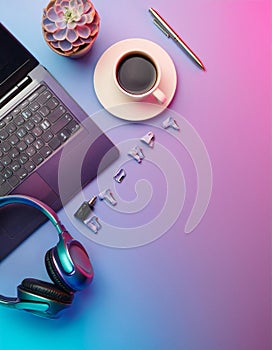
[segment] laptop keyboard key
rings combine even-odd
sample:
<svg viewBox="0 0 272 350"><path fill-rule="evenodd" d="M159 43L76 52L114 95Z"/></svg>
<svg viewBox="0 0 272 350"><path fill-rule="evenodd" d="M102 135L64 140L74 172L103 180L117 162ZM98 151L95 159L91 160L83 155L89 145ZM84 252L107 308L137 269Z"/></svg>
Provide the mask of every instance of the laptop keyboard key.
<svg viewBox="0 0 272 350"><path fill-rule="evenodd" d="M69 130L65 129L63 129L57 136L61 143L65 142L70 136L71 134Z"/></svg>
<svg viewBox="0 0 272 350"><path fill-rule="evenodd" d="M6 131L10 134L12 134L17 128L15 124L13 123L9 123L6 129Z"/></svg>
<svg viewBox="0 0 272 350"><path fill-rule="evenodd" d="M1 173L0 175L0 185L1 185L6 181L3 175Z"/></svg>
<svg viewBox="0 0 272 350"><path fill-rule="evenodd" d="M32 130L32 132L35 137L39 137L43 132L41 128L37 126Z"/></svg>
<svg viewBox="0 0 272 350"><path fill-rule="evenodd" d="M56 98L52 97L46 104L47 107L52 110L56 108L59 104L59 102Z"/></svg>
<svg viewBox="0 0 272 350"><path fill-rule="evenodd" d="M13 136L12 134L8 140L9 143L13 146L17 144L20 140L16 134L13 134Z"/></svg>
<svg viewBox="0 0 272 350"><path fill-rule="evenodd" d="M40 139L36 140L33 144L33 147L37 149L35 150L39 150L40 149L44 146L44 142Z"/></svg>
<svg viewBox="0 0 272 350"><path fill-rule="evenodd" d="M27 122L26 122L24 126L28 132L29 131L32 130L35 126L35 124L30 120Z"/></svg>
<svg viewBox="0 0 272 350"><path fill-rule="evenodd" d="M11 177L13 173L11 169L9 168L5 168L3 172L2 173L3 177L6 179L10 178Z"/></svg>
<svg viewBox="0 0 272 350"><path fill-rule="evenodd" d="M19 110L23 110L24 109L28 106L29 102L30 101L26 100L24 101L17 107Z"/></svg>
<svg viewBox="0 0 272 350"><path fill-rule="evenodd" d="M46 117L50 112L50 110L45 106L44 106L40 108L39 111L39 112L42 117Z"/></svg>
<svg viewBox="0 0 272 350"><path fill-rule="evenodd" d="M8 153L10 157L14 159L20 154L17 148L13 148L8 152L10 153Z"/></svg>
<svg viewBox="0 0 272 350"><path fill-rule="evenodd" d="M30 119L36 124L37 124L42 121L42 117L37 113Z"/></svg>
<svg viewBox="0 0 272 350"><path fill-rule="evenodd" d="M9 165L12 161L12 159L7 155L3 157L1 161L3 162L1 163L5 166Z"/></svg>
<svg viewBox="0 0 272 350"><path fill-rule="evenodd" d="M41 105L47 104L46 103L52 96L52 95L48 90L44 90L46 91L43 91L37 99L37 102Z"/></svg>
<svg viewBox="0 0 272 350"><path fill-rule="evenodd" d="M37 111L40 107L40 104L36 102L34 102L29 105L29 109L33 112Z"/></svg>
<svg viewBox="0 0 272 350"><path fill-rule="evenodd" d="M0 121L0 129L1 129L6 125L5 121Z"/></svg>
<svg viewBox="0 0 272 350"><path fill-rule="evenodd" d="M23 138L27 133L27 131L24 127L20 127L22 128L18 129L16 133L19 138Z"/></svg>
<svg viewBox="0 0 272 350"><path fill-rule="evenodd" d="M39 96L45 89L46 91L46 86L45 85L41 85L36 91L36 92Z"/></svg>
<svg viewBox="0 0 272 350"><path fill-rule="evenodd" d="M54 134L50 131L52 130L50 130L46 131L42 136L42 139L46 142L48 143L54 136Z"/></svg>
<svg viewBox="0 0 272 350"><path fill-rule="evenodd" d="M25 150L27 148L27 144L23 141L21 141L21 142L17 144L17 148L20 152Z"/></svg>
<svg viewBox="0 0 272 350"><path fill-rule="evenodd" d="M7 194L12 190L12 186L6 181L4 182L0 185L0 196L3 196Z"/></svg>
<svg viewBox="0 0 272 350"><path fill-rule="evenodd" d="M36 166L32 161L28 161L28 162L24 164L24 168L28 171L28 173L32 172L36 167Z"/></svg>
<svg viewBox="0 0 272 350"><path fill-rule="evenodd" d="M49 143L50 148L54 151L55 150L61 145L61 144L60 140L56 137L54 137Z"/></svg>
<svg viewBox="0 0 272 350"><path fill-rule="evenodd" d="M39 94L39 92L37 91L35 92L30 96L29 95L28 100L30 103L34 101L38 98Z"/></svg>
<svg viewBox="0 0 272 350"><path fill-rule="evenodd" d="M68 114L66 114L60 118L51 128L52 132L55 134L59 133L59 131L61 131L72 119L72 117Z"/></svg>
<svg viewBox="0 0 272 350"><path fill-rule="evenodd" d="M26 154L30 157L31 157L37 152L35 148L32 146L28 147L26 150Z"/></svg>
<svg viewBox="0 0 272 350"><path fill-rule="evenodd" d="M12 176L9 180L8 178L8 182L12 187L16 187L19 183L20 182L17 176Z"/></svg>
<svg viewBox="0 0 272 350"><path fill-rule="evenodd" d="M19 170L21 166L18 161L14 161L11 166L12 171L15 172Z"/></svg>
<svg viewBox="0 0 272 350"><path fill-rule="evenodd" d="M18 126L22 125L25 121L25 119L23 118L24 117L20 115L14 119L15 124Z"/></svg>
<svg viewBox="0 0 272 350"><path fill-rule="evenodd" d="M26 110L22 112L22 115L25 120L27 120L32 116L32 112L30 110ZM23 124L23 122L20 124L16 124L19 125Z"/></svg>
<svg viewBox="0 0 272 350"><path fill-rule="evenodd" d="M30 134L27 134L27 135L24 139L25 142L29 145L34 142L35 138L32 134L28 133Z"/></svg>
<svg viewBox="0 0 272 350"><path fill-rule="evenodd" d="M19 158L19 162L22 164L25 164L28 160L29 159L27 155L25 154L21 154Z"/></svg>
<svg viewBox="0 0 272 350"><path fill-rule="evenodd" d="M40 126L43 130L47 130L50 126L51 125L49 121L45 119L40 125Z"/></svg>
<svg viewBox="0 0 272 350"><path fill-rule="evenodd" d="M73 120L71 121L70 121L68 125L67 124L66 129L70 131L71 133L75 133L80 127L78 123L74 120Z"/></svg>
<svg viewBox="0 0 272 350"><path fill-rule="evenodd" d="M9 142L5 141L0 143L0 147L3 152L8 152L11 148L11 146Z"/></svg>
<svg viewBox="0 0 272 350"><path fill-rule="evenodd" d="M17 108L16 108L12 111L11 116L14 117L20 113L21 109L19 107Z"/></svg>
<svg viewBox="0 0 272 350"><path fill-rule="evenodd" d="M44 157L42 158L47 158L52 152L52 150L47 146L45 146L39 150L39 153Z"/></svg>
<svg viewBox="0 0 272 350"><path fill-rule="evenodd" d="M2 140L6 140L8 138L9 134L5 129L4 129L0 131L0 139Z"/></svg>
<svg viewBox="0 0 272 350"><path fill-rule="evenodd" d="M16 174L19 178L19 179L23 180L28 174L27 170L24 168L20 168L16 173Z"/></svg>
<svg viewBox="0 0 272 350"><path fill-rule="evenodd" d="M41 164L44 159L39 153L36 153L32 158L33 163L37 166L37 165Z"/></svg>
<svg viewBox="0 0 272 350"><path fill-rule="evenodd" d="M66 109L61 105L59 106L53 110L49 116L47 118L51 123L55 123L60 117L66 113Z"/></svg>

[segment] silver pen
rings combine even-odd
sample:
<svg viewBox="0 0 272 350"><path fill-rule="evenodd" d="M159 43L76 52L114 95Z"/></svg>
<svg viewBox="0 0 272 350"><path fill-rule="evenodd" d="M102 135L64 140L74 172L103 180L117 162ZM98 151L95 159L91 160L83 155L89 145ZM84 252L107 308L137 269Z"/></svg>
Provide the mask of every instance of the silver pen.
<svg viewBox="0 0 272 350"><path fill-rule="evenodd" d="M201 69L205 70L205 66L197 56L181 38L159 14L155 9L149 7L149 11L153 17L153 21L156 26L169 38L173 39L177 45L183 49L194 61Z"/></svg>

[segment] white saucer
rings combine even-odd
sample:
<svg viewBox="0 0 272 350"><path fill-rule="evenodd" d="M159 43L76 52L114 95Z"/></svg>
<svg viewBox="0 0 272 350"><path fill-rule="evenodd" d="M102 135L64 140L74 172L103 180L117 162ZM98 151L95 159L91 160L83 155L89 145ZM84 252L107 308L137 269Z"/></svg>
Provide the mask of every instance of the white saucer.
<svg viewBox="0 0 272 350"><path fill-rule="evenodd" d="M158 45L151 41L144 39L134 38L132 39L128 39L118 42L107 49L102 55L97 63L94 73L94 87L97 97L104 108L117 117L127 120L134 121L139 121L148 119L157 115L167 108L174 96L177 82L177 76L174 64L167 52ZM142 49L147 51L158 60L158 62L161 68L162 76L161 82L159 87L165 94L167 98L166 102L162 105L156 102L148 103L142 101L138 102L131 101L131 99L120 92L114 83L113 74L113 66L115 61L122 53L130 48L133 49Z"/></svg>

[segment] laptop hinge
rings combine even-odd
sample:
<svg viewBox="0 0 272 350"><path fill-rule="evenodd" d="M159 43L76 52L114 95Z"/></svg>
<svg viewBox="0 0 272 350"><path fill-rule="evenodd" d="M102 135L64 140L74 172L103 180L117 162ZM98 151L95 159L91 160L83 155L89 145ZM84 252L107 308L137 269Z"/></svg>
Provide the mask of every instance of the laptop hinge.
<svg viewBox="0 0 272 350"><path fill-rule="evenodd" d="M32 82L32 79L28 76L21 81L12 89L5 95L0 99L0 109L6 104L13 98L18 94L27 86Z"/></svg>

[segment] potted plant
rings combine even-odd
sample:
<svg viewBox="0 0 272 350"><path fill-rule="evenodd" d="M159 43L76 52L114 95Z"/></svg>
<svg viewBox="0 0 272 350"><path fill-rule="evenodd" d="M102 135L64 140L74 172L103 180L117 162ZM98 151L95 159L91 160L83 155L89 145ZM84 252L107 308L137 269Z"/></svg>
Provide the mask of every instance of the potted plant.
<svg viewBox="0 0 272 350"><path fill-rule="evenodd" d="M51 1L43 11L42 26L43 35L46 42L53 51L61 55L76 58L85 55L91 48L98 34L100 22L100 18L95 8L90 0L54 0L56 1Z"/></svg>

